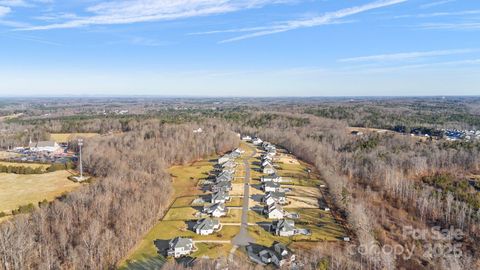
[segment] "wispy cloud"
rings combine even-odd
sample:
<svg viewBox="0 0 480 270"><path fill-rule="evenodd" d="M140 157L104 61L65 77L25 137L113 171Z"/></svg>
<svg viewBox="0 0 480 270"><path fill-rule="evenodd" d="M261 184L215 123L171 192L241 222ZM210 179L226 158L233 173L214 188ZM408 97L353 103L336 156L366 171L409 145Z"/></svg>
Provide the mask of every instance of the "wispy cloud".
<svg viewBox="0 0 480 270"><path fill-rule="evenodd" d="M398 71L403 71L423 69L423 70L428 69L439 69L447 67L453 67L458 68L462 67L467 68L471 66L475 66L480 65L480 59L477 58L473 59L467 59L463 60L447 61L421 64L401 65L383 67L365 68L359 69L355 67L351 70L364 73L390 73Z"/></svg>
<svg viewBox="0 0 480 270"><path fill-rule="evenodd" d="M424 58L436 57L443 56L456 55L472 53L480 51L479 49L454 49L450 50L440 50L426 51L406 52L389 54L385 54L373 55L357 57L340 59L339 62L347 63L369 62L384 62L399 61L414 60Z"/></svg>
<svg viewBox="0 0 480 270"><path fill-rule="evenodd" d="M363 5L347 8L332 12L325 13L324 15L314 17L306 19L295 20L278 23L268 27L252 28L253 33L248 34L224 40L220 43L224 43L242 40L284 32L302 28L307 28L324 25L331 24L338 20L346 17L376 9L390 6L406 2L408 0L380 0ZM241 29L242 30L236 32L244 32L249 29ZM234 30L230 30L228 31L234 32Z"/></svg>
<svg viewBox="0 0 480 270"><path fill-rule="evenodd" d="M3 6L0 6L0 17L2 17L11 12L11 8Z"/></svg>
<svg viewBox="0 0 480 270"><path fill-rule="evenodd" d="M393 18L397 19L410 18L429 18L440 17L457 16L472 15L476 15L480 14L480 10L465 10L463 11L458 11L438 12L427 13L415 14L409 14L394 16Z"/></svg>
<svg viewBox="0 0 480 270"><path fill-rule="evenodd" d="M455 22L453 23L428 23L420 24L419 28L430 30L480 30L480 22Z"/></svg>
<svg viewBox="0 0 480 270"><path fill-rule="evenodd" d="M246 9L258 8L266 5L287 3L293 0L165 0L161 1L155 0L129 0L125 1L109 1L101 3L89 7L85 10L93 15L86 16L64 21L64 22L20 29L18 30L41 30L83 27L93 25L102 25L125 24L147 22L178 19L227 13L233 12Z"/></svg>
<svg viewBox="0 0 480 270"><path fill-rule="evenodd" d="M455 0L440 0L442 1L437 1L425 4L420 5L420 8L425 9L426 9L442 5L446 4L457 1Z"/></svg>

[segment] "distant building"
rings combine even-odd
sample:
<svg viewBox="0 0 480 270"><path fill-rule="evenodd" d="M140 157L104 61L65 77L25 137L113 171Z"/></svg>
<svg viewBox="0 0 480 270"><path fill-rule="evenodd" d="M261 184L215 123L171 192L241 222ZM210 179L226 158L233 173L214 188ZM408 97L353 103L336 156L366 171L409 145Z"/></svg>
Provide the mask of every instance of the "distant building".
<svg viewBox="0 0 480 270"><path fill-rule="evenodd" d="M53 141L40 141L35 143L31 142L29 143L29 147L30 151L35 152L47 152L52 153L63 152L63 151L59 144Z"/></svg>
<svg viewBox="0 0 480 270"><path fill-rule="evenodd" d="M190 238L188 238L177 237L169 241L169 247L167 252L168 256L172 256L176 258L183 256L188 255L193 252L193 240Z"/></svg>

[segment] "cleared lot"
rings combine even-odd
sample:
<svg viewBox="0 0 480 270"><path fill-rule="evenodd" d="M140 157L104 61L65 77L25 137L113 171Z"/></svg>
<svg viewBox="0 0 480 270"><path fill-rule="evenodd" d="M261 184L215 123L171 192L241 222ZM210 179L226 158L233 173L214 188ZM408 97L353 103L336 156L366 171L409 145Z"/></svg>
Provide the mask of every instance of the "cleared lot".
<svg viewBox="0 0 480 270"><path fill-rule="evenodd" d="M19 207L19 206L31 203L35 204L45 199L49 201L53 200L57 197L66 192L69 192L81 185L73 182L67 179L71 174L66 171L57 171L50 173L25 175L15 174L0 173L0 211L8 212Z"/></svg>

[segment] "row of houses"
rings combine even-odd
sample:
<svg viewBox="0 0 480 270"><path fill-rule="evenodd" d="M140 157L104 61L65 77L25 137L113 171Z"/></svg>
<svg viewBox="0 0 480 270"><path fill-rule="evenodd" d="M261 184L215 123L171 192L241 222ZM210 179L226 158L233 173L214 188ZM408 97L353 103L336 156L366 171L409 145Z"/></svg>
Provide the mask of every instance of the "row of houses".
<svg viewBox="0 0 480 270"><path fill-rule="evenodd" d="M215 169L216 176L210 187L211 193L209 200L210 204L204 206L202 212L210 217L197 220L193 226L192 230L199 235L209 235L221 230L222 226L218 218L227 215L228 209L224 204L230 200L229 190L230 192L232 189L232 181L234 177L236 165L235 159L239 157L243 152L241 149L237 149L219 158ZM194 250L194 244L192 238L177 237L169 241L169 246L167 251L167 255L177 258L191 254Z"/></svg>

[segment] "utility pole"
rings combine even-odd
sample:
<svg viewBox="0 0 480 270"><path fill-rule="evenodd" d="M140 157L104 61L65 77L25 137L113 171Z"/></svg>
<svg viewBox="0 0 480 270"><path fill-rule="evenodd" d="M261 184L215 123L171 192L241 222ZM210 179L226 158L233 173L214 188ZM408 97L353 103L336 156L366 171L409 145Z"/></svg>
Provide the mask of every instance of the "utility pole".
<svg viewBox="0 0 480 270"><path fill-rule="evenodd" d="M83 180L83 174L82 157L82 153L83 139L78 139L79 153L79 166L80 176L80 180Z"/></svg>

